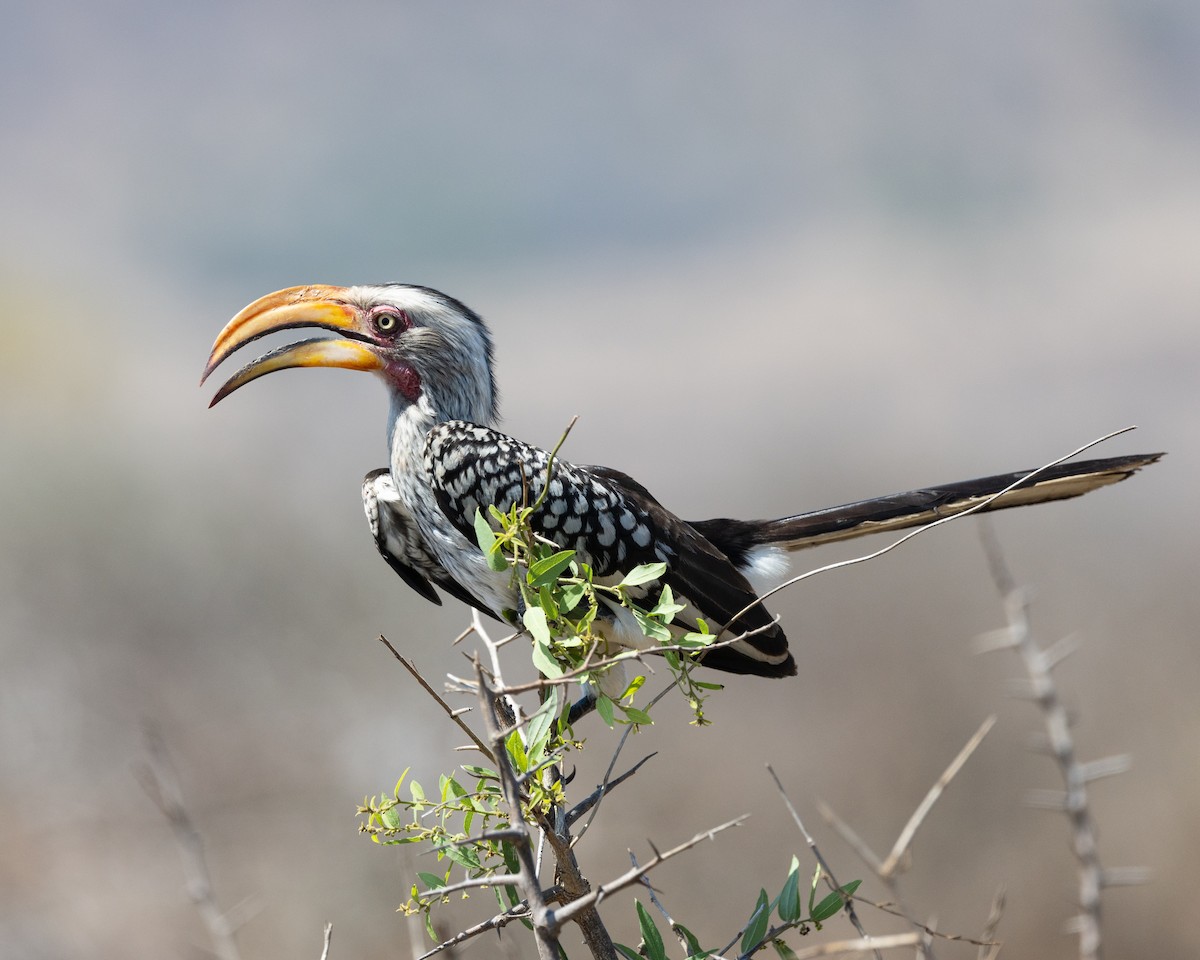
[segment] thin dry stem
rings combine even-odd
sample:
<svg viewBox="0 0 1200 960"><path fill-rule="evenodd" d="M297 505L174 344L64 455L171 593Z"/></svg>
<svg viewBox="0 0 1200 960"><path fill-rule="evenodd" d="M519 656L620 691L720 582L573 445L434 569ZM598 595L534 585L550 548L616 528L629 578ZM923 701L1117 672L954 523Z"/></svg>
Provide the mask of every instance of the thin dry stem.
<svg viewBox="0 0 1200 960"><path fill-rule="evenodd" d="M145 731L146 762L138 767L135 772L144 790L154 802L169 824L182 858L188 893L209 935L214 955L221 960L241 960L235 937L235 927L217 903L205 857L203 839L187 811L178 779L161 738L151 728Z"/></svg>
<svg viewBox="0 0 1200 960"><path fill-rule="evenodd" d="M912 842L918 829L947 786L977 748L996 722L996 715L990 715L984 722L942 774L927 794L899 835L890 854L878 869L880 877L886 879L894 876L907 856Z"/></svg>
<svg viewBox="0 0 1200 960"><path fill-rule="evenodd" d="M833 889L840 889L841 885L837 881L831 869L818 848L814 839L808 831L773 768L768 764L766 768L774 782L789 812ZM864 941L868 941L872 939L863 926L853 905L853 900L846 900L846 911L851 923ZM877 949L875 953L877 958L880 956Z"/></svg>
<svg viewBox="0 0 1200 960"><path fill-rule="evenodd" d="M471 728L461 718L462 710L455 710L439 695L417 669L414 664L398 652L382 633L378 638L414 678L420 685L438 704L452 721L470 738L477 749L490 759L494 759L492 752Z"/></svg>

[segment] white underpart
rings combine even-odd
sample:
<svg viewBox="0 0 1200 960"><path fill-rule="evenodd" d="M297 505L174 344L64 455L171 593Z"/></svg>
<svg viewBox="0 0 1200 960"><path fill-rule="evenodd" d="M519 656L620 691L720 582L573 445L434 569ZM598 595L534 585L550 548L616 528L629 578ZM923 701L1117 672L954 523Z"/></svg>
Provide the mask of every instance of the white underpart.
<svg viewBox="0 0 1200 960"><path fill-rule="evenodd" d="M786 581L790 573L791 565L789 556L782 548L772 545L760 545L751 548L748 553L747 562L740 570L751 584L757 594L761 596Z"/></svg>
<svg viewBox="0 0 1200 960"><path fill-rule="evenodd" d="M449 520L440 508L425 469L422 453L425 437L436 420L427 396L423 394L414 404L397 405L391 433L391 472L399 497L408 507L420 530L427 549L441 564L451 577L466 588L495 613L519 607L509 570L493 571L488 567L486 559L478 545L468 540Z"/></svg>

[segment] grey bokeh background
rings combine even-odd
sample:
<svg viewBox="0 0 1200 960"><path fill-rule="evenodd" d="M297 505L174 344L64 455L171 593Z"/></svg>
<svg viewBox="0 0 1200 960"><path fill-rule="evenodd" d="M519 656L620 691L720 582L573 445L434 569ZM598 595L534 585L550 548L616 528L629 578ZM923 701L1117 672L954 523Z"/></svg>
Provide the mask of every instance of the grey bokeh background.
<svg viewBox="0 0 1200 960"><path fill-rule="evenodd" d="M481 310L495 327L508 430L547 444L579 413L568 456L627 469L683 515L770 515L1043 462L1127 422L1143 428L1104 452L1170 449L1163 466L1087 500L1001 516L996 525L1017 575L1037 590L1036 625L1046 641L1075 630L1088 642L1061 671L1084 759L1129 750L1135 772L1093 790L1105 863L1151 866L1155 884L1105 895L1111 955L1189 956L1200 946L1190 912L1200 829L1196 449L1200 284L1200 10L1188 2L913 4L610 4L584 9L541 4L152 4L136 2L10 7L0 40L2 332L0 359L0 943L15 958L194 956L205 946L167 829L132 777L146 721L167 739L208 849L219 897L256 911L240 935L246 957L316 956L323 922L334 921L336 957L408 957L408 929L396 913L413 865L356 837L353 804L409 766L431 781L457 738L373 638L383 630L433 677L462 663L446 643L466 621L462 609L426 607L374 556L356 498L360 475L383 460L383 393L370 379L328 370L270 378L209 413L195 381L215 332L243 303L285 284L401 279L441 286ZM735 680L709 707L717 727L696 732L674 708L628 752L664 752L610 803L581 850L597 880L626 868L626 846L667 845L745 811L751 823L657 874L666 904L709 941L723 941L801 844L762 768L771 761L814 827L816 797L828 799L876 848L886 848L929 784L987 713L1001 721L919 836L905 897L947 931L977 933L999 883L1010 891L1003 932L1012 956L1067 957L1074 884L1064 820L1019 806L1026 789L1055 784L1054 768L1023 748L1038 722L1032 707L1003 697L1014 661L970 656L969 639L1002 621L971 521L928 536L877 563L810 581L778 602L803 668L793 682ZM578 782L595 783L612 738L592 730ZM824 849L845 876L863 876L850 851L822 829ZM626 898L607 909L619 934L636 941ZM449 918L482 916L484 897Z"/></svg>

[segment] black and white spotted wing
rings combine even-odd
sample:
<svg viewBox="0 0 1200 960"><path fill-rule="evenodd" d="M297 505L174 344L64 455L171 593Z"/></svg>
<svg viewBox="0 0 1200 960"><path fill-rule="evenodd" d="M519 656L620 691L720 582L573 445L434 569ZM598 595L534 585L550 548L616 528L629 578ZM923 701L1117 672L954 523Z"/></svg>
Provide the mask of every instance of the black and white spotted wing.
<svg viewBox="0 0 1200 960"><path fill-rule="evenodd" d="M734 633L756 631L740 643L708 652L705 664L730 672L775 676L793 675L796 671L784 633L757 600L753 588L730 560L690 525L666 510L645 488L617 470L581 466L557 459L550 477L548 495L530 521L535 531L566 549L573 549L599 578L618 577L640 563L666 562L668 571L663 578L681 602L687 601L714 629L728 625ZM423 458L440 510L461 533L473 542L476 509L486 514L490 504L505 512L515 503L536 503L546 483L549 453L483 426L454 420L430 430Z"/></svg>
<svg viewBox="0 0 1200 960"><path fill-rule="evenodd" d="M397 492L389 469L382 468L369 472L364 479L362 492L364 508L373 538L380 553L401 579L424 598L437 605L443 604L435 585L456 599L494 617L494 612L456 581L447 575L445 568L429 553L419 528Z"/></svg>

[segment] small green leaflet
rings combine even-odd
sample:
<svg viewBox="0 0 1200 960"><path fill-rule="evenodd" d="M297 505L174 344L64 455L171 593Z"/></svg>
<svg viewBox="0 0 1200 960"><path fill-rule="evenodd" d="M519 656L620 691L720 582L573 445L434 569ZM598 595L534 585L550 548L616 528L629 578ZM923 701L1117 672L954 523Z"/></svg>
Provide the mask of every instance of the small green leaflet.
<svg viewBox="0 0 1200 960"><path fill-rule="evenodd" d="M602 693L597 695L596 704L596 708L602 719L609 728L612 728L614 724L614 703L609 697Z"/></svg>
<svg viewBox="0 0 1200 960"><path fill-rule="evenodd" d="M514 730L508 737L505 744L508 753L517 771L523 773L529 769L530 765L525 749L518 730Z"/></svg>
<svg viewBox="0 0 1200 960"><path fill-rule="evenodd" d="M771 942L779 957L783 960L797 960L797 955L783 940L777 939Z"/></svg>
<svg viewBox="0 0 1200 960"><path fill-rule="evenodd" d="M549 696L529 721L527 735L529 746L529 752L540 757L545 748L545 743L549 737L551 727L559 712L560 700L559 687L551 687Z"/></svg>
<svg viewBox="0 0 1200 960"><path fill-rule="evenodd" d="M534 639L532 658L534 665L547 678L554 679L563 675L564 671L550 652L551 637L544 609L534 606L526 609L522 619L525 627Z"/></svg>
<svg viewBox="0 0 1200 960"><path fill-rule="evenodd" d="M647 960L667 960L665 947L662 937L655 924L653 919L643 906L640 900L635 902L642 937L645 945Z"/></svg>
<svg viewBox="0 0 1200 960"><path fill-rule="evenodd" d="M638 952L627 946L619 943L614 943L613 945L625 960L645 960Z"/></svg>
<svg viewBox="0 0 1200 960"><path fill-rule="evenodd" d="M489 567L492 571L502 571L507 569L508 563L497 547L497 539L495 533L488 522L477 507L474 519L474 529L478 545L485 556Z"/></svg>
<svg viewBox="0 0 1200 960"><path fill-rule="evenodd" d="M623 587L630 587L635 586L658 579L666 572L667 564L662 562L640 565L632 569L624 578L618 586Z"/></svg>
<svg viewBox="0 0 1200 960"><path fill-rule="evenodd" d="M765 890L761 890L754 911L742 937L740 950L743 954L751 952L762 940L767 930L770 917L769 901Z"/></svg>
<svg viewBox="0 0 1200 960"><path fill-rule="evenodd" d="M685 605L676 603L669 585L664 585L658 603L650 613L655 616L662 618L664 622L669 623L677 613L685 609Z"/></svg>
<svg viewBox="0 0 1200 960"><path fill-rule="evenodd" d="M787 879L778 899L778 916L785 922L797 921L801 916L801 905L799 889L799 861L793 856Z"/></svg>
<svg viewBox="0 0 1200 960"><path fill-rule="evenodd" d="M554 584L559 576L572 561L575 551L571 550L563 550L543 559L537 561L530 565L527 577L529 584L534 587Z"/></svg>
<svg viewBox="0 0 1200 960"><path fill-rule="evenodd" d="M694 934L680 923L674 923L674 930L678 936L682 937L686 944L689 958L708 957L710 953L703 950Z"/></svg>
<svg viewBox="0 0 1200 960"><path fill-rule="evenodd" d="M631 610L644 635L659 642L666 643L670 642L672 636L669 628L659 621L637 607L632 605Z"/></svg>
<svg viewBox="0 0 1200 960"><path fill-rule="evenodd" d="M578 583L580 584L566 584L559 590L559 604L560 612L565 613L569 612L576 607L586 594L586 584Z"/></svg>
<svg viewBox="0 0 1200 960"><path fill-rule="evenodd" d="M426 872L418 872L418 876L423 882L428 890L436 890L447 885L445 878Z"/></svg>
<svg viewBox="0 0 1200 960"><path fill-rule="evenodd" d="M826 896L811 912L811 919L815 922L820 922L828 919L838 913L860 884L862 880L856 880L847 884Z"/></svg>
<svg viewBox="0 0 1200 960"><path fill-rule="evenodd" d="M621 708L630 722L640 725L653 725L653 721L650 715L646 713L642 710L628 705L628 707L621 705Z"/></svg>
<svg viewBox="0 0 1200 960"><path fill-rule="evenodd" d="M539 641L548 645L552 641L545 613L540 607L532 606L526 609L522 618L523 624L535 641Z"/></svg>
<svg viewBox="0 0 1200 960"><path fill-rule="evenodd" d="M532 659L535 666L547 679L555 679L564 675L564 670L551 653L548 645L540 640L536 640L533 646Z"/></svg>
<svg viewBox="0 0 1200 960"><path fill-rule="evenodd" d="M436 849L453 862L469 870L478 870L482 868L476 852L472 847L466 845L448 844Z"/></svg>

